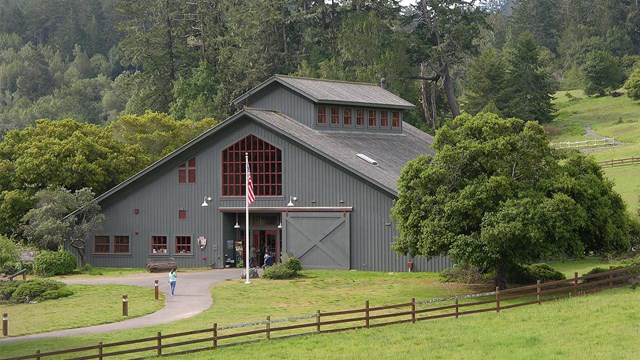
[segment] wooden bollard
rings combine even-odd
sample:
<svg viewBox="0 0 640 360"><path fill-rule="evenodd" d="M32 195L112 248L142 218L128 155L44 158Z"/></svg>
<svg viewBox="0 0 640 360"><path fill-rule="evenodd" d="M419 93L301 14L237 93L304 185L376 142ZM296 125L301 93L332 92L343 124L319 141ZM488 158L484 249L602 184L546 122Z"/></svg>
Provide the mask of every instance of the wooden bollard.
<svg viewBox="0 0 640 360"><path fill-rule="evenodd" d="M158 300L159 298L159 281L157 280L155 280L155 286L154 284L155 290L155 300Z"/></svg>
<svg viewBox="0 0 640 360"><path fill-rule="evenodd" d="M122 307L123 316L128 316L128 297L125 293L122 298L122 302L123 306Z"/></svg>
<svg viewBox="0 0 640 360"><path fill-rule="evenodd" d="M8 336L8 313L3 313L2 317L2 333L4 337Z"/></svg>

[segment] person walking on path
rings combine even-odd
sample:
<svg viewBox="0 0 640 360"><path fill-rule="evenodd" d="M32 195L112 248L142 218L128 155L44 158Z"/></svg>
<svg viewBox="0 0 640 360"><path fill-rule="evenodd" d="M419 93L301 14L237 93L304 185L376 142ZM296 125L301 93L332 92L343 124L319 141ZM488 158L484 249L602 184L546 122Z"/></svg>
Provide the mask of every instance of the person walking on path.
<svg viewBox="0 0 640 360"><path fill-rule="evenodd" d="M175 267L170 271L169 276L169 280L171 292L171 296L174 296L177 278L177 270Z"/></svg>

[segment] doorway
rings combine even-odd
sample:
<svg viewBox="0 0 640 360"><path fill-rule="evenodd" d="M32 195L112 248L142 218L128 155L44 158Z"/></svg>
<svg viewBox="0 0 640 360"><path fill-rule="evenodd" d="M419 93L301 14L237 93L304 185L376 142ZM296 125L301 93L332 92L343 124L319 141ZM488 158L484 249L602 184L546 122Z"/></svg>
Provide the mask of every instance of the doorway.
<svg viewBox="0 0 640 360"><path fill-rule="evenodd" d="M264 257L266 251L273 256L276 263L280 262L281 240L278 235L279 231L277 230L253 230L253 246L256 252L257 260L259 266L262 266L264 263Z"/></svg>

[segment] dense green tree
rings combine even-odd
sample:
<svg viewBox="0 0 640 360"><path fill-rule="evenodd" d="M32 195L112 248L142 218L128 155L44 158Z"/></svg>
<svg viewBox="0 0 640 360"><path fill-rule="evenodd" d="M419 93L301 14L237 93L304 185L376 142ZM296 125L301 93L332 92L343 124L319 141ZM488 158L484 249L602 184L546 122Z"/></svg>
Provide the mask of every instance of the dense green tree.
<svg viewBox="0 0 640 360"><path fill-rule="evenodd" d="M513 12L511 17L516 36L526 32L531 33L540 46L547 48L553 52L557 52L557 43L560 32L561 33L563 24L561 20L562 13L558 11L558 0L518 0L514 5Z"/></svg>
<svg viewBox="0 0 640 360"><path fill-rule="evenodd" d="M548 146L548 139L540 124L514 119L502 119L493 114L482 113L475 116L462 115L437 132L433 146L436 151L436 156L422 156L408 163L403 170L398 185L400 195L391 211L400 234L392 248L399 253L425 257L448 255L455 263L473 265L487 272L495 271L496 286L505 287L506 274L517 265L557 256L582 256L587 251L614 251L629 248L628 218L619 195L613 192L611 183L605 179L596 163L577 154L560 164L558 154Z"/></svg>
<svg viewBox="0 0 640 360"><path fill-rule="evenodd" d="M185 120L175 120L172 116L162 113L148 111L143 115L127 115L120 117L117 121L110 124L106 129L116 141L138 147L147 160L136 165L138 170L168 154L205 131L217 125L217 121L212 118L203 119L199 121Z"/></svg>
<svg viewBox="0 0 640 360"><path fill-rule="evenodd" d="M538 121L542 123L551 122L554 110L551 101L554 90L550 75L544 71L539 58L540 54L540 49L536 44L531 34L525 33L517 39L511 48L507 50L508 64L506 86L504 90L506 101L505 107L500 109L505 117L515 117L529 121Z"/></svg>
<svg viewBox="0 0 640 360"><path fill-rule="evenodd" d="M460 63L466 56L477 53L477 44L473 41L480 33L480 29L485 26L485 13L473 5L471 1L463 0L420 0L417 5L415 16L417 24L414 35L417 40L414 46L415 61L420 64L421 96L420 100L423 106L425 119L429 126L435 129L439 126L435 119L436 93L439 81L442 85L442 89L447 101L448 109L453 117L460 114L452 73L452 68Z"/></svg>
<svg viewBox="0 0 640 360"><path fill-rule="evenodd" d="M624 85L625 90L627 91L627 95L631 98L635 100L640 100L640 69L636 69L627 80Z"/></svg>
<svg viewBox="0 0 640 360"><path fill-rule="evenodd" d="M8 266L12 266L19 261L20 255L16 246L15 242L6 236L0 235L0 271L5 270Z"/></svg>
<svg viewBox="0 0 640 360"><path fill-rule="evenodd" d="M483 50L479 57L473 60L469 66L468 81L465 87L465 110L470 113L473 114L483 111L492 106L498 109L505 106L505 99L504 88L506 84L506 65L500 53L492 47Z"/></svg>
<svg viewBox="0 0 640 360"><path fill-rule="evenodd" d="M81 265L86 265L86 240L88 235L100 228L105 218L104 214L99 213L101 207L94 201L94 194L90 189L84 188L72 192L61 187L52 187L38 191L35 195L37 206L29 211L24 217L25 227L25 234L29 242L45 249L56 249L63 245L73 248L79 256Z"/></svg>
<svg viewBox="0 0 640 360"><path fill-rule="evenodd" d="M595 51L588 55L585 63L582 68L586 81L585 94L592 95L604 96L606 92L617 88L623 83L624 77L619 61L609 53L602 51Z"/></svg>

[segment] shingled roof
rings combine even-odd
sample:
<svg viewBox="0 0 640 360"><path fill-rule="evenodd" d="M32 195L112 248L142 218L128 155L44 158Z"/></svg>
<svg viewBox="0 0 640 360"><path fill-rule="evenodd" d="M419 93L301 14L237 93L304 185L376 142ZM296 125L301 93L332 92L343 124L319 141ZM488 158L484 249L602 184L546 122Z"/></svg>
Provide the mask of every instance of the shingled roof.
<svg viewBox="0 0 640 360"><path fill-rule="evenodd" d="M259 95L264 91L268 91L267 87L274 84L280 84L316 103L346 104L350 105L384 107L390 108L407 109L413 108L414 105L375 84L365 83L359 83L329 80L295 77L280 75L275 75L246 93L234 100L234 104L238 105L246 100L250 100L253 96Z"/></svg>
<svg viewBox="0 0 640 360"><path fill-rule="evenodd" d="M318 131L311 129L279 112L256 109L245 109L246 114L258 121L266 123L291 140L299 143L348 170L361 176L392 194L397 196L397 183L403 166L409 161L422 154L435 154L431 147L433 137L406 123L403 124L403 134L337 131ZM376 166L357 155L362 154L371 159L376 161Z"/></svg>

